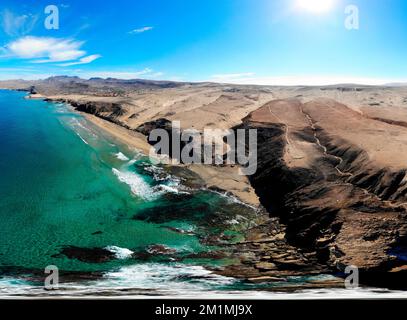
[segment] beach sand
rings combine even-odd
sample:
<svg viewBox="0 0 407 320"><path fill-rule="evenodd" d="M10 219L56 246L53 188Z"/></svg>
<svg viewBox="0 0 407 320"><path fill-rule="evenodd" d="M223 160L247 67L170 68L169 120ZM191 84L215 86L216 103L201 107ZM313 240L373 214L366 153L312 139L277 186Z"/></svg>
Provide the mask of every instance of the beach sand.
<svg viewBox="0 0 407 320"><path fill-rule="evenodd" d="M148 144L147 139L143 134L133 131L127 129L111 122L102 119L94 115L89 114L81 112L81 113L87 120L95 125L104 131L117 139L131 148L135 148L139 151L148 156L151 146Z"/></svg>

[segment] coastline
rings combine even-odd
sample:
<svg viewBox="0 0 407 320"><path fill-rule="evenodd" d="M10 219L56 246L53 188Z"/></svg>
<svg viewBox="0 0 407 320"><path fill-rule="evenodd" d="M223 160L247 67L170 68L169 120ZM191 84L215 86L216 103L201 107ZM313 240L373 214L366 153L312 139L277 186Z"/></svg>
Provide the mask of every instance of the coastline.
<svg viewBox="0 0 407 320"><path fill-rule="evenodd" d="M243 203L253 207L258 207L260 204L259 199L250 184L247 177L239 174L240 167L236 166L228 166L218 167L211 165L192 164L188 165L178 164L170 164L170 166L177 166L186 168L197 174L205 183L207 188L212 190L223 191L231 194ZM146 141L146 137L142 134L125 128L96 116L78 111L81 114L89 121L110 135L119 140L128 146L136 149L145 155L149 155L151 145Z"/></svg>
<svg viewBox="0 0 407 320"><path fill-rule="evenodd" d="M174 166L186 168L199 176L204 181L207 188L213 190L230 194L243 203L255 208L260 207L260 201L249 181L247 176L241 174L239 165L220 166L197 164L191 164L187 165L181 164L170 164L170 166ZM108 134L125 144L129 147L134 148L145 155L149 155L151 146L147 141L147 137L141 133L131 130L92 114L72 108L77 112L84 116L90 122ZM45 96L40 94L30 95L26 99L41 99L49 101L58 101L63 97Z"/></svg>
<svg viewBox="0 0 407 320"><path fill-rule="evenodd" d="M145 139L153 128L169 130L171 121L179 119L185 124L181 129L213 127L254 129L260 132L256 173L248 179L239 175L239 166L191 165L168 164L164 169L185 180L185 185L197 189L203 188L246 204L256 203L256 213L244 225L245 240L225 245L239 262L215 273L256 282L275 282L287 276L303 276L329 274L343 274L345 265L357 265L361 273L361 284L395 289L406 276L403 251L393 251L404 247L407 231L405 215L406 175L404 146L407 136L405 130L405 108L398 108L396 114L386 112L395 108L387 99L404 98L405 90L393 89L390 93L382 92L382 88L357 87L346 91L342 86L309 88L276 88L273 92L247 87L228 88L223 85L202 85L171 88L148 88L138 85L117 93L116 86L102 87L93 80L69 80L57 78L52 81L35 83L35 93L40 91L43 96L35 94L30 98L69 104L92 123L112 137L147 154L151 148ZM370 98L365 104L354 95L353 91L364 92L364 99ZM30 86L26 91L28 97L34 87ZM224 223L225 215L218 215Z"/></svg>
<svg viewBox="0 0 407 320"><path fill-rule="evenodd" d="M145 136L140 133L133 131L127 129L111 122L105 120L94 115L89 114L75 110L77 112L84 116L87 120L102 130L106 133L112 136L128 146L136 149L145 155L148 155L151 147L147 142Z"/></svg>

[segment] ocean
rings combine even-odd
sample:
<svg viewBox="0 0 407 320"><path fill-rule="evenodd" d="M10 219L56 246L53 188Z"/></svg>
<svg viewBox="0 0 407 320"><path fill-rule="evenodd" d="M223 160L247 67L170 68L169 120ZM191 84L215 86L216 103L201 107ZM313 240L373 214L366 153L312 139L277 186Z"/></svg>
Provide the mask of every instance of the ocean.
<svg viewBox="0 0 407 320"><path fill-rule="evenodd" d="M0 297L100 296L119 297L127 296L134 297L200 297L232 295L246 297L279 297L278 293L268 293L268 289L282 286L280 282L260 285L218 275L211 270L224 264L233 263L233 259L213 258L199 254L219 249L204 237L221 233L228 234L230 241L239 241L242 232L236 224L236 216L255 215L253 210L231 198L208 190L188 188L180 178L151 163L148 158L107 135L65 104L25 99L26 93L0 89L0 200ZM44 291L45 268L50 265L58 267L60 275L59 290ZM284 293L284 297L305 297L325 293L327 297L340 294L347 295L349 291L323 290L292 294ZM329 279L329 274L308 278L294 277L286 281L295 285L311 280ZM362 295L378 295L377 290L361 289ZM379 292L393 295L397 293L380 290Z"/></svg>

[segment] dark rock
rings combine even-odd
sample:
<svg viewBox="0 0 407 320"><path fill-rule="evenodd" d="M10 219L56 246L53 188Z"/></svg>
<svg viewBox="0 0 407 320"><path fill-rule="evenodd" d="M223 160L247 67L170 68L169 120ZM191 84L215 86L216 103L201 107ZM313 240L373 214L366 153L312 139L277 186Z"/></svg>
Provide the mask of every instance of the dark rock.
<svg viewBox="0 0 407 320"><path fill-rule="evenodd" d="M167 172L181 179L183 184L187 187L195 189L203 188L206 184L204 180L197 174L194 172L183 167L177 166L167 166L165 168Z"/></svg>
<svg viewBox="0 0 407 320"><path fill-rule="evenodd" d="M37 94L38 93L36 89L35 90L35 86L31 86L29 90L29 93L32 94Z"/></svg>
<svg viewBox="0 0 407 320"><path fill-rule="evenodd" d="M217 260L227 258L229 257L229 254L224 251L217 250L219 251L208 251L197 253L187 255L185 258L192 259L212 259Z"/></svg>
<svg viewBox="0 0 407 320"><path fill-rule="evenodd" d="M161 227L177 233L182 234L190 235L194 235L196 234L192 231L182 229L168 226L163 226Z"/></svg>
<svg viewBox="0 0 407 320"><path fill-rule="evenodd" d="M177 252L177 250L173 249L161 244L153 244L155 245L150 245L146 250L149 254L156 255L169 255L173 254Z"/></svg>
<svg viewBox="0 0 407 320"><path fill-rule="evenodd" d="M110 261L115 258L115 254L108 250L103 248L83 248L72 246L67 246L62 249L60 253L51 257L59 257L63 255L70 259L76 259L83 262L90 263L102 263Z"/></svg>

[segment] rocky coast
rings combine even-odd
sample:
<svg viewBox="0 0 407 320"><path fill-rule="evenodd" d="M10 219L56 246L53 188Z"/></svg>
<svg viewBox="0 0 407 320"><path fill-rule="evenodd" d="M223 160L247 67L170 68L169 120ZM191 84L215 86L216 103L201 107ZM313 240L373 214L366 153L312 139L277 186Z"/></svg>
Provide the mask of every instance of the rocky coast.
<svg viewBox="0 0 407 320"><path fill-rule="evenodd" d="M41 98L68 103L94 123L127 144L147 153L150 147L147 140L146 123L153 121L155 127L161 127L159 119L181 121L182 129L191 127L201 130L205 127L256 129L258 133L258 168L255 174L247 177L239 174L239 166L222 166L180 165L205 187L229 194L254 208L257 213L255 222L246 227L244 239L231 243L216 239L216 243L224 246L223 255L234 258L235 262L228 266L214 269L219 274L241 278L254 283L282 281L288 276L331 274L343 278L346 267L351 265L359 268L361 283L368 285L403 289L407 272L406 258L407 232L407 128L406 88L359 87L355 86L303 87L271 87L226 85L206 83L196 84L141 82L134 83L60 78L31 84ZM311 287L343 287L343 281L331 281L310 283ZM29 85L21 83L13 87Z"/></svg>

